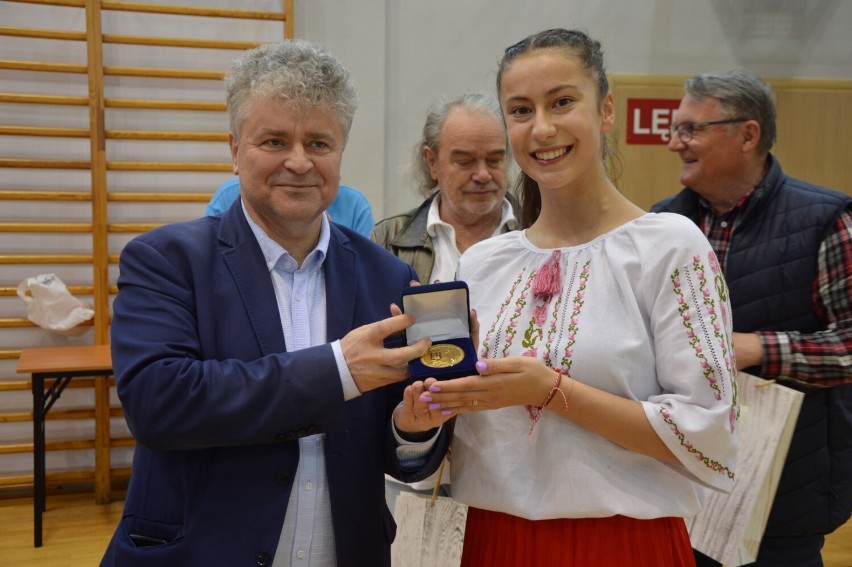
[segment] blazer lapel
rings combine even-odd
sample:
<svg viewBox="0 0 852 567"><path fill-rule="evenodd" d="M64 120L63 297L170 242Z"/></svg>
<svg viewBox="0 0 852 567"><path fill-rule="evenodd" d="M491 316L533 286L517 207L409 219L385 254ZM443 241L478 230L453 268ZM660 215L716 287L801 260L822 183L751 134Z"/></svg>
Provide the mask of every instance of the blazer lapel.
<svg viewBox="0 0 852 567"><path fill-rule="evenodd" d="M235 283L238 294L246 310L261 351L264 355L283 352L286 350L279 312L276 307L276 299L270 275L260 248L243 214L242 207L237 204L223 214L220 228L219 237L223 250L223 256Z"/></svg>
<svg viewBox="0 0 852 567"><path fill-rule="evenodd" d="M332 224L328 253L324 265L327 313L327 342L340 339L353 328L355 305L357 292L356 285L357 279L354 275L356 271L356 253L350 248L348 238Z"/></svg>

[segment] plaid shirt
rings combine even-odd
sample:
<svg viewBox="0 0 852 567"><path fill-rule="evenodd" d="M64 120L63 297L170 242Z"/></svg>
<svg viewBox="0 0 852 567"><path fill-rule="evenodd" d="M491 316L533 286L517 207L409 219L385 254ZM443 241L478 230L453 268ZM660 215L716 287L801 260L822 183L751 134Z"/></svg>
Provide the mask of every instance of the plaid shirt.
<svg viewBox="0 0 852 567"><path fill-rule="evenodd" d="M852 382L852 210L848 209L841 214L820 246L818 253L818 272L813 282L812 301L815 313L826 329L814 333L759 331L763 351L762 376L788 380L811 386L830 386ZM710 206L702 200L702 214L698 223L717 255L724 272L731 240L741 221L742 213L754 192L754 188L727 213L717 217Z"/></svg>

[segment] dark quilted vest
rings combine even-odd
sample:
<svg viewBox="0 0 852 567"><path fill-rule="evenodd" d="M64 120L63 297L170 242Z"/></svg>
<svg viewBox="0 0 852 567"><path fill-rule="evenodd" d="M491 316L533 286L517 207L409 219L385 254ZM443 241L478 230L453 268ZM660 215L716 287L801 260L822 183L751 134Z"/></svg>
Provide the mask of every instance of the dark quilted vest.
<svg viewBox="0 0 852 567"><path fill-rule="evenodd" d="M750 332L762 330L811 333L824 329L812 307L812 285L818 270L817 262L819 246L839 215L852 201L849 197L784 175L776 159L770 155L767 175L750 200L732 239L724 271L730 291L734 332ZM766 530L768 537L796 537L829 533L846 521L852 509L852 384L825 389L792 387L806 393ZM697 222L699 217L699 196L690 189L685 190L655 205L652 211L681 213Z"/></svg>

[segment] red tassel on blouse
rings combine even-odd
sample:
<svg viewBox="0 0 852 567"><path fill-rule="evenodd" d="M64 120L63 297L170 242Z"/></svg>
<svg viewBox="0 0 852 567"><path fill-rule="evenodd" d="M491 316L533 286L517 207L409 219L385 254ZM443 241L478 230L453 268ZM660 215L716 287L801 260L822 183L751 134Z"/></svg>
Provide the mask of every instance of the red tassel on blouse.
<svg viewBox="0 0 852 567"><path fill-rule="evenodd" d="M561 250L554 250L548 262L540 268L535 277L532 284L532 290L535 297L540 298L548 299L554 295L561 293L561 270L560 266Z"/></svg>

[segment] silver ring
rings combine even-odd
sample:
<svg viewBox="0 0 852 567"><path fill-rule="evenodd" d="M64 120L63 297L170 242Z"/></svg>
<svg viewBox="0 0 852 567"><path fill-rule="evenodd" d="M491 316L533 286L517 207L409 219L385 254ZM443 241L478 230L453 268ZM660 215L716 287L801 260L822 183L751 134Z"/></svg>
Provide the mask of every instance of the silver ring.
<svg viewBox="0 0 852 567"><path fill-rule="evenodd" d="M477 407L478 403L479 402L475 399L471 402L472 407Z"/></svg>

